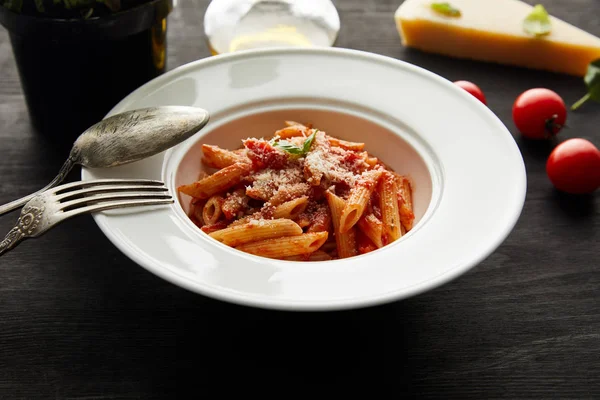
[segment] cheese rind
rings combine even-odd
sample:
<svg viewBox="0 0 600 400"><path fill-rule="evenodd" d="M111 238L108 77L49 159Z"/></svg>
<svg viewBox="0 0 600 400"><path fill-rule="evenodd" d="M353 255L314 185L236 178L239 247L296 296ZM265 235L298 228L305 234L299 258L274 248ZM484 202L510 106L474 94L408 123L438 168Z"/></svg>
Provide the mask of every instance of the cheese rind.
<svg viewBox="0 0 600 400"><path fill-rule="evenodd" d="M405 46L449 56L504 64L581 76L585 75L589 63L594 60L600 58L600 38L582 30L555 17L551 17L552 31L548 35L536 37L525 32L523 28L523 21L531 11L533 7L518 0L452 0L450 3L461 11L461 17L451 17L442 15L430 9L431 0L407 0L396 10L395 19L398 31Z"/></svg>

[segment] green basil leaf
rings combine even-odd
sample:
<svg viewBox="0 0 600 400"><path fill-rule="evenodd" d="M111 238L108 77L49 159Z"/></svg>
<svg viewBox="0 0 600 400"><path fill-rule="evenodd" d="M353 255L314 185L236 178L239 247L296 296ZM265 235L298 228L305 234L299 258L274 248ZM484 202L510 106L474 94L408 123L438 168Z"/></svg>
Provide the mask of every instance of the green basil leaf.
<svg viewBox="0 0 600 400"><path fill-rule="evenodd" d="M308 153L313 142L315 138L317 130L308 137L305 141L303 145L303 149L302 149L304 154Z"/></svg>
<svg viewBox="0 0 600 400"><path fill-rule="evenodd" d="M295 154L297 155L302 154L303 149L297 146L286 140L281 140L276 142L275 142L274 146L278 148L291 154Z"/></svg>
<svg viewBox="0 0 600 400"><path fill-rule="evenodd" d="M550 33L552 28L549 14L544 7L540 3L533 8L530 14L526 17L523 23L523 29L528 33L537 36L542 36L546 35Z"/></svg>
<svg viewBox="0 0 600 400"><path fill-rule="evenodd" d="M597 59L588 65L586 76L584 77L584 81L593 100L600 101L600 59Z"/></svg>
<svg viewBox="0 0 600 400"><path fill-rule="evenodd" d="M446 2L442 2L444 3L432 3L431 6L432 9L437 12L444 15L454 17L460 17L461 15L461 11L450 4Z"/></svg>
<svg viewBox="0 0 600 400"><path fill-rule="evenodd" d="M571 110L575 111L582 105L589 100L593 100L600 103L600 59L597 59L589 64L588 67L587 72L584 78L584 81L587 87L588 93L576 102L571 106Z"/></svg>
<svg viewBox="0 0 600 400"><path fill-rule="evenodd" d="M316 131L308 137L305 141L302 147L297 146L294 144L286 140L277 140L273 139L269 141L270 144L282 150L294 155L303 155L309 152L311 146L316 134Z"/></svg>

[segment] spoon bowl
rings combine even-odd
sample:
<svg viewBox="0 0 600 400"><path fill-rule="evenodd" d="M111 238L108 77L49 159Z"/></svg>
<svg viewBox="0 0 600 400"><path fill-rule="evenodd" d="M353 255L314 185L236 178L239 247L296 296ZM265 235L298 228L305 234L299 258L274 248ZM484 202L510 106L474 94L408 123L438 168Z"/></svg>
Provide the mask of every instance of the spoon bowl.
<svg viewBox="0 0 600 400"><path fill-rule="evenodd" d="M0 216L25 204L36 195L62 182L75 165L79 165L90 168L107 168L134 162L154 155L164 151L186 140L205 126L209 120L209 112L201 108L184 106L162 106L137 109L120 113L107 118L95 124L82 133L73 144L70 154L57 175L48 185L36 192L22 198L0 206Z"/></svg>

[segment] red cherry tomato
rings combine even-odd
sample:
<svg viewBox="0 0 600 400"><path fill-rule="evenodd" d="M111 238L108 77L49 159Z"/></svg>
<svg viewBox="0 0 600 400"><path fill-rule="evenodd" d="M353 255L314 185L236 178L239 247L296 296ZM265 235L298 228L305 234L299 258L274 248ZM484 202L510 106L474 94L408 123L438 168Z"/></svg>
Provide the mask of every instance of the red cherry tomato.
<svg viewBox="0 0 600 400"><path fill-rule="evenodd" d="M561 130L565 123L567 116L565 104L561 97L553 91L543 88L534 88L524 92L518 97L514 103L512 112L514 123L523 136L532 139L545 139L554 136Z"/></svg>
<svg viewBox="0 0 600 400"><path fill-rule="evenodd" d="M478 86L473 83L468 81L461 80L459 81L455 81L454 84L460 87L471 94L472 95L479 100L485 105L487 105L487 102L485 96L483 92Z"/></svg>
<svg viewBox="0 0 600 400"><path fill-rule="evenodd" d="M554 186L559 190L573 194L581 194L590 193L596 190L600 185L600 151L589 140L578 138L573 138L565 141L558 145L552 152L547 160L546 169L548 177Z"/></svg>

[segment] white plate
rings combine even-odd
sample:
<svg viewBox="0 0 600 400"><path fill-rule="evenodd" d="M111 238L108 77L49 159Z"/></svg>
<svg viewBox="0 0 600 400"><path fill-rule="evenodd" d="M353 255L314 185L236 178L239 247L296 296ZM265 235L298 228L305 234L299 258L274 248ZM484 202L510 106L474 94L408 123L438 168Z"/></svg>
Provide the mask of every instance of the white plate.
<svg viewBox="0 0 600 400"><path fill-rule="evenodd" d="M268 135L286 119L301 119L342 138L365 141L368 149L399 172L415 177L415 228L397 242L369 254L336 261L305 263L271 260L243 253L218 243L197 229L185 215L186 198L171 206L150 209L104 212L94 216L99 227L122 252L149 271L179 286L201 294L226 301L258 307L294 310L329 310L368 306L400 299L434 288L464 273L492 253L506 239L519 217L525 200L526 178L522 157L510 133L493 113L465 91L433 73L400 61L368 53L338 49L271 49L247 51L208 58L178 68L141 87L117 105L109 115L131 109L159 105L196 105L211 111L211 121L203 130L184 143L162 154L133 164L111 169L82 171L82 179L121 177L163 179L174 193L176 185L194 178L200 167L198 150L202 142L237 148L241 137Z"/></svg>

